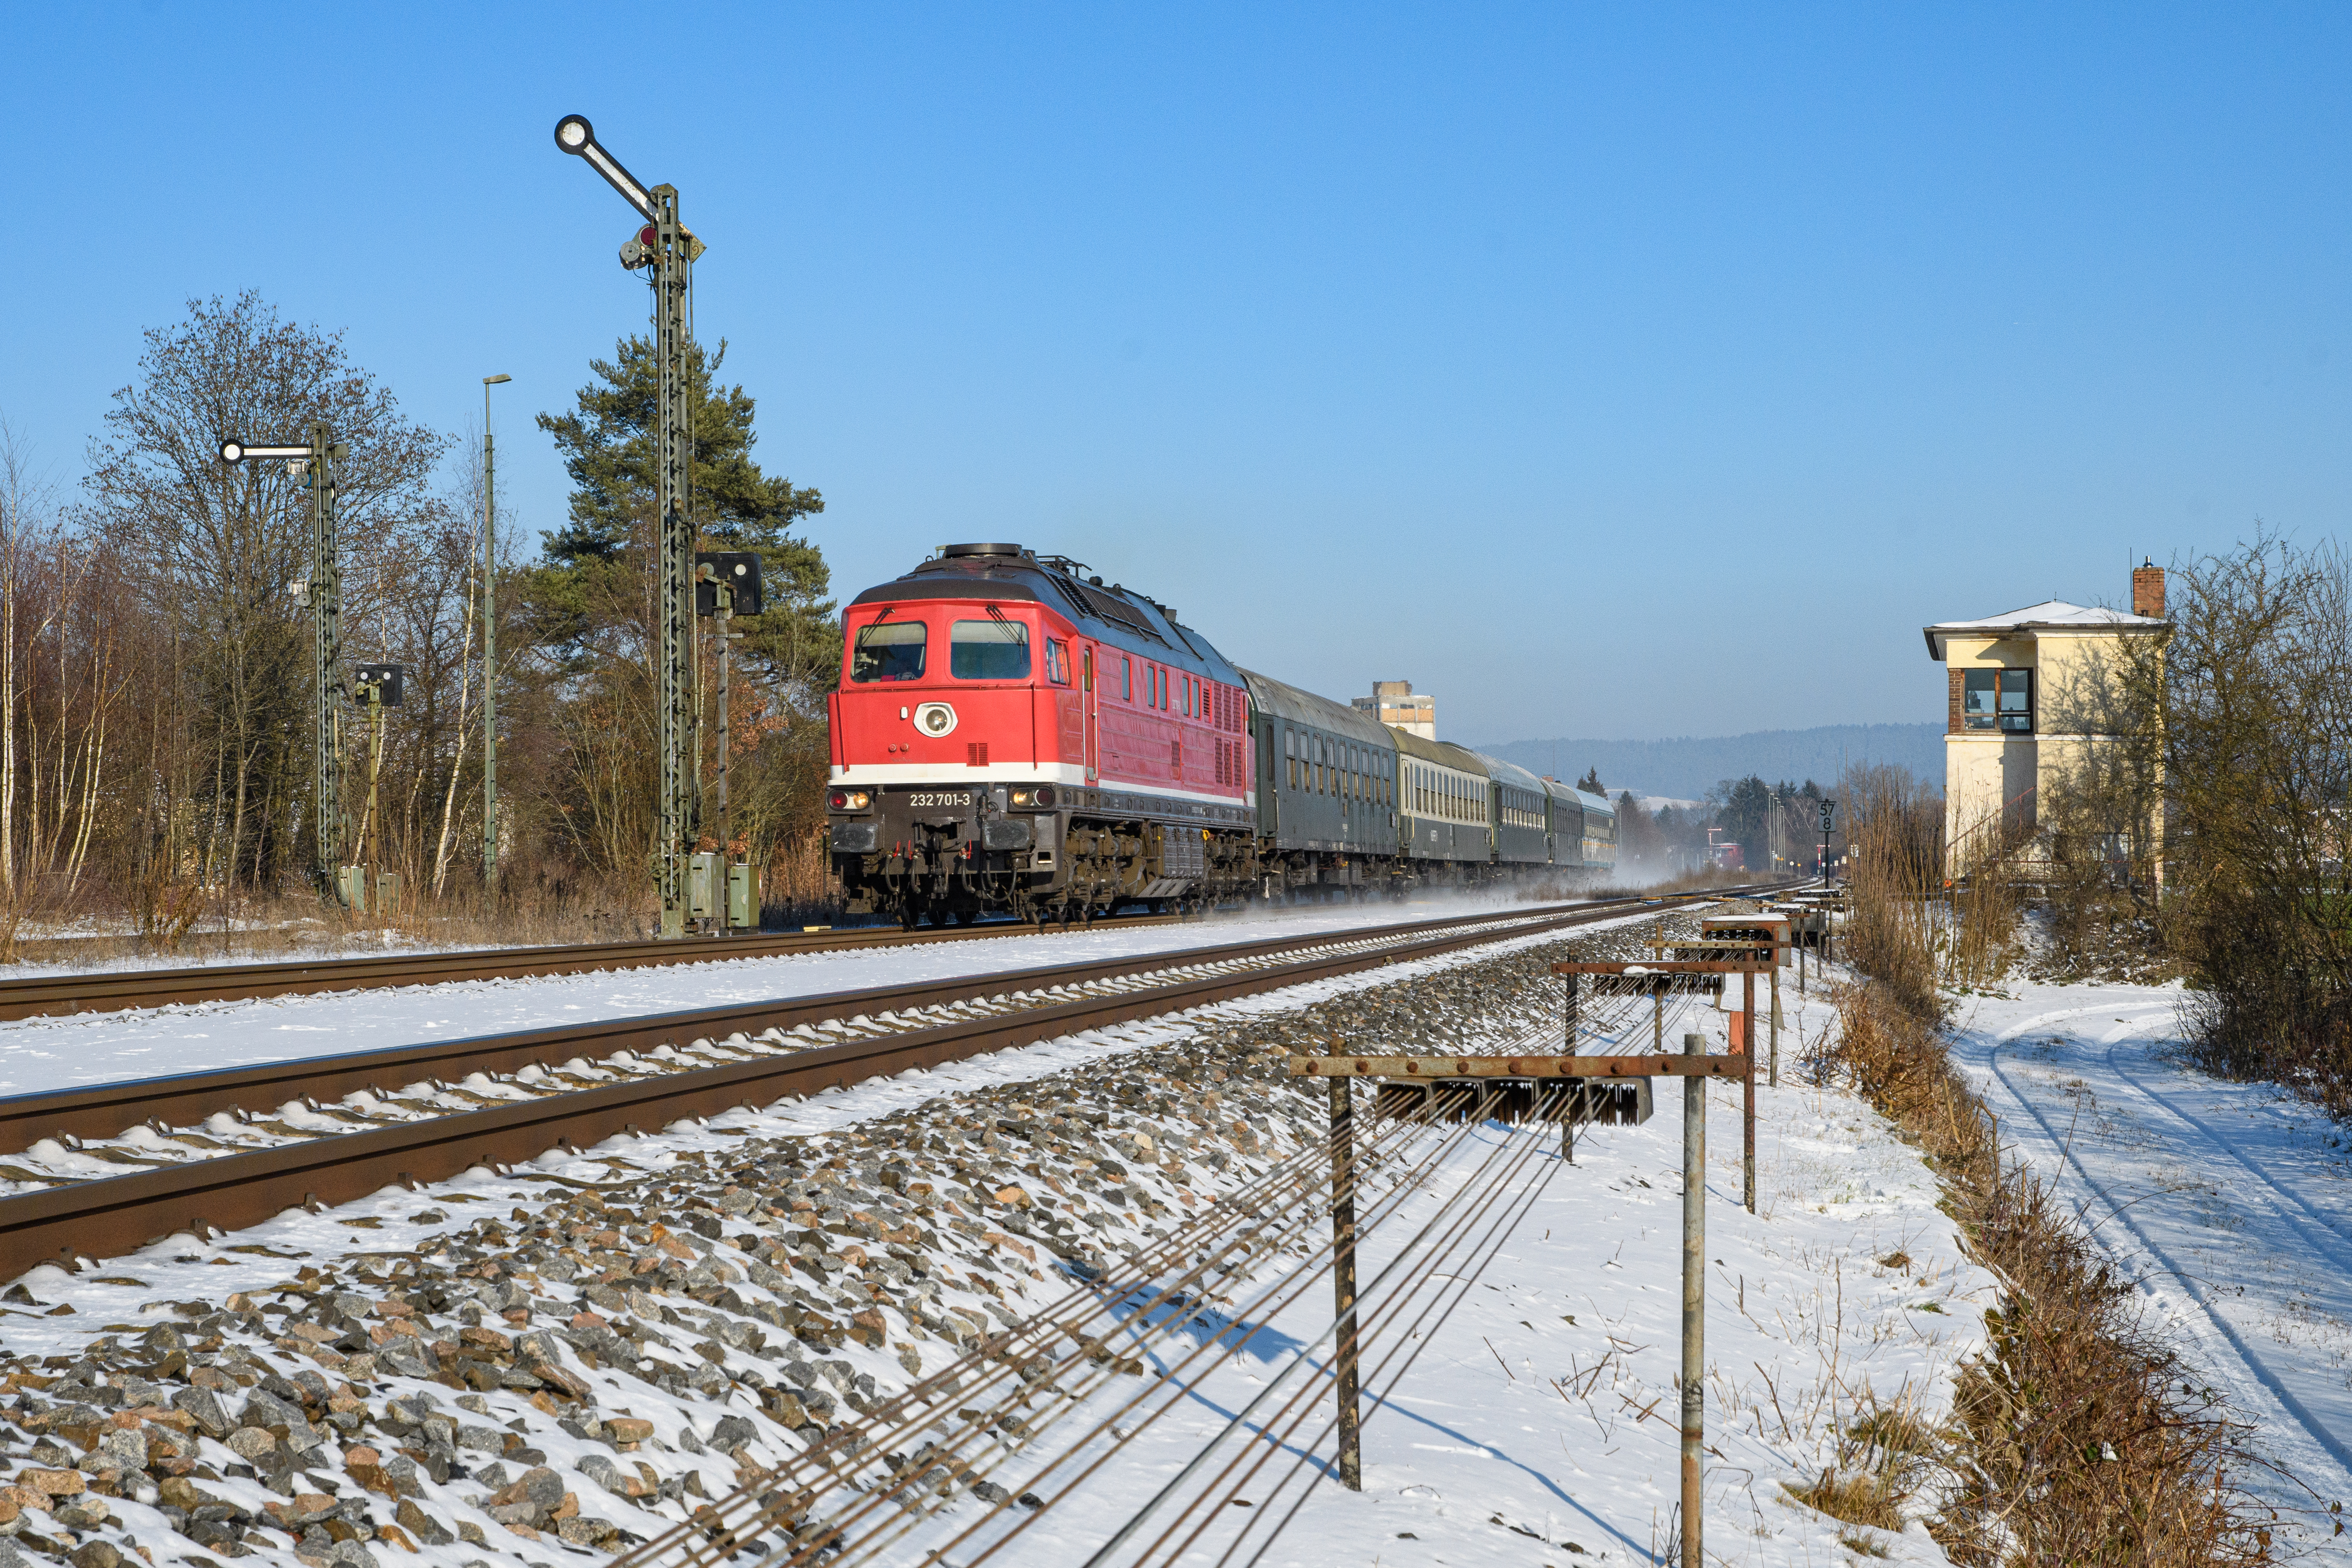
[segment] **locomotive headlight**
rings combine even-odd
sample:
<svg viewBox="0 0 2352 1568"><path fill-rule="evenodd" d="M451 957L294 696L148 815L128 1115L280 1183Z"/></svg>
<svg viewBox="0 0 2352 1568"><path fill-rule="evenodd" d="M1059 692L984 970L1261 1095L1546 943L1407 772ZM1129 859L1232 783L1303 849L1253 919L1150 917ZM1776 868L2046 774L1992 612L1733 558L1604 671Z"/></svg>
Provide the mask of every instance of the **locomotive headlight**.
<svg viewBox="0 0 2352 1568"><path fill-rule="evenodd" d="M1016 788L1012 793L1012 804L1017 806L1027 805L1032 803L1033 792L1025 788Z"/></svg>
<svg viewBox="0 0 2352 1568"><path fill-rule="evenodd" d="M1051 785L1037 787L1034 797L1037 805L1048 807L1054 805L1055 799L1055 793Z"/></svg>
<svg viewBox="0 0 2352 1568"><path fill-rule="evenodd" d="M829 804L834 810L864 810L870 803L870 795L865 791L835 790L830 794Z"/></svg>

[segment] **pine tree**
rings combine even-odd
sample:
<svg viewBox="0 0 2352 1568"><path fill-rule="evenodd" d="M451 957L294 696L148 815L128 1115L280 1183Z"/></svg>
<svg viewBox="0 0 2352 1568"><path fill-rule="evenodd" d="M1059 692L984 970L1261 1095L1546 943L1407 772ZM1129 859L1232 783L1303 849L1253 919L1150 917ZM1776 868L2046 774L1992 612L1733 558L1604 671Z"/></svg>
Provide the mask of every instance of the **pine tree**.
<svg viewBox="0 0 2352 1568"><path fill-rule="evenodd" d="M1575 787L1584 793L1605 796L1606 791L1599 778L1596 766L1589 766L1584 777L1578 782Z"/></svg>
<svg viewBox="0 0 2352 1568"><path fill-rule="evenodd" d="M755 401L742 387L716 385L727 347L723 340L714 353L690 344L688 382L694 406L688 500L701 548L754 551L761 556L765 606L762 616L735 617L734 629L746 634L736 653L786 700L808 706L835 683L839 652L828 570L816 545L790 532L794 524L824 510L820 491L765 474L753 456ZM615 360L591 362L596 380L579 390L575 412L538 416L537 424L554 438L574 486L566 525L542 535L543 563L530 587L541 636L583 656L612 613L642 599L643 565L628 566L625 558L649 546L654 519L658 366L651 340L634 334L619 341Z"/></svg>

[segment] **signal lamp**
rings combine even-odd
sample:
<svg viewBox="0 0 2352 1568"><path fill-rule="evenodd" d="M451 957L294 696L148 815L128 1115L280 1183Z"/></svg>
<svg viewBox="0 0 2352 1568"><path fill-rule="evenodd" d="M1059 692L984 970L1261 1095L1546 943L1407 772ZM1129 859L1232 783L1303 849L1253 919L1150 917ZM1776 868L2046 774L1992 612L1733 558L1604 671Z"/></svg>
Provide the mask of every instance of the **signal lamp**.
<svg viewBox="0 0 2352 1568"><path fill-rule="evenodd" d="M402 706L404 683L404 666L394 663L362 663L354 667L353 683L364 697L372 692L385 708Z"/></svg>
<svg viewBox="0 0 2352 1568"><path fill-rule="evenodd" d="M829 805L835 810L863 810L870 804L870 797L867 792L835 790L829 796Z"/></svg>

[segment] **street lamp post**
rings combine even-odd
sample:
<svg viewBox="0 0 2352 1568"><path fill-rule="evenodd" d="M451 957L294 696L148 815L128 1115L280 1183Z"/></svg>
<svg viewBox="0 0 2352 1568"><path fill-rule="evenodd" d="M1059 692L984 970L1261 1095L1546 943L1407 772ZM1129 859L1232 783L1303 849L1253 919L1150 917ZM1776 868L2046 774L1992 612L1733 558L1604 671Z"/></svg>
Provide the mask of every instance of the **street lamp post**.
<svg viewBox="0 0 2352 1568"><path fill-rule="evenodd" d="M654 868L661 908L661 936L682 937L690 918L687 869L699 833L693 700L694 533L689 511L687 466L691 438L687 300L693 263L706 248L679 221L677 191L667 184L646 189L597 142L588 120L572 114L560 121L553 133L560 150L585 160L646 222L621 248L620 260L628 270L648 269L654 292L657 378L656 507L658 522L656 700L658 777Z"/></svg>
<svg viewBox="0 0 2352 1568"><path fill-rule="evenodd" d="M483 879L486 895L495 908L498 873L497 781L497 682L495 505L493 442L490 426L490 386L509 383L511 376L502 374L483 378L485 405L483 479L483 538L482 575L484 806Z"/></svg>
<svg viewBox="0 0 2352 1568"><path fill-rule="evenodd" d="M226 465L277 459L305 474L310 495L310 573L306 593L315 631L314 798L314 878L322 895L337 894L344 828L341 812L338 727L343 687L340 663L340 571L333 508L335 463L349 460L349 445L331 440L325 422L315 422L309 444L256 446L233 438L221 441L217 456Z"/></svg>

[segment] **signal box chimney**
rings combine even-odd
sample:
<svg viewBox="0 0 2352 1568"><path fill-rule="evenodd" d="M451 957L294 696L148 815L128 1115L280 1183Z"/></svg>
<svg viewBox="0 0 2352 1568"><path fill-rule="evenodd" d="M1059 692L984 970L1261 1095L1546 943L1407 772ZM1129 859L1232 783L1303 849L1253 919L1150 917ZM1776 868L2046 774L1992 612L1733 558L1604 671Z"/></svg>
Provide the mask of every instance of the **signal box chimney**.
<svg viewBox="0 0 2352 1568"><path fill-rule="evenodd" d="M2166 574L2164 569L2154 567L2151 561L2144 557L2144 565L2133 570L2131 581L2131 608L2134 615L2161 620L2166 615Z"/></svg>

